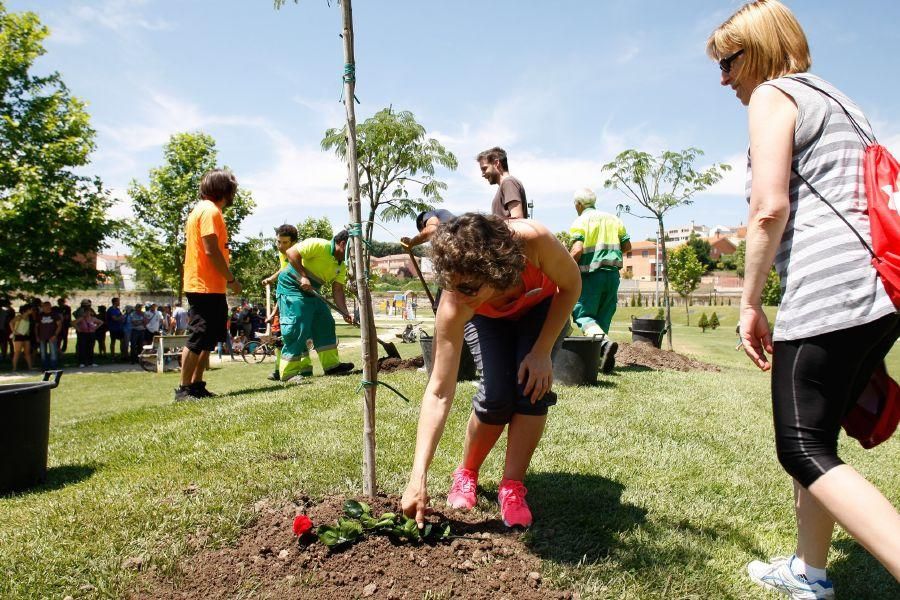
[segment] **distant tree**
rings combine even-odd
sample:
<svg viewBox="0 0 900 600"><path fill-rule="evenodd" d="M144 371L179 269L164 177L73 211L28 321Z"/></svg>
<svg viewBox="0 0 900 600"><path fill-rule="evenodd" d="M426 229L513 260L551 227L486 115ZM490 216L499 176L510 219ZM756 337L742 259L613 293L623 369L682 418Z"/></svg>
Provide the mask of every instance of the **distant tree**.
<svg viewBox="0 0 900 600"><path fill-rule="evenodd" d="M231 269L236 278L242 282L242 295L255 302L261 302L265 300L265 287L262 283L263 279L272 275L279 267L278 255L274 237L267 237L261 231L257 236L234 243L231 258Z"/></svg>
<svg viewBox="0 0 900 600"><path fill-rule="evenodd" d="M556 233L555 232L555 236L560 242L567 250L571 247L572 243L571 234L567 231L561 231Z"/></svg>
<svg viewBox="0 0 900 600"><path fill-rule="evenodd" d="M441 192L447 188L446 183L435 178L437 166L455 171L458 163L456 157L435 139L427 138L425 128L415 120L413 113L406 111L396 112L386 107L356 127L361 199L368 202L368 220L365 224L364 240L372 242L374 221L377 215L388 221L412 220L422 211L430 210L443 200ZM331 150L346 162L347 140L345 127L327 130L321 144L323 150Z"/></svg>
<svg viewBox="0 0 900 600"><path fill-rule="evenodd" d="M330 220L326 217L322 217L317 219L312 217L308 217L301 223L297 223L298 237L300 241L311 238L331 239L334 235L334 230Z"/></svg>
<svg viewBox="0 0 900 600"><path fill-rule="evenodd" d="M782 294L780 278L773 267L770 271L763 289L761 296L762 304L768 306L776 306L780 305Z"/></svg>
<svg viewBox="0 0 900 600"><path fill-rule="evenodd" d="M186 241L185 228L188 215L198 200L200 180L205 172L216 167L217 153L214 139L205 133L175 133L164 147L164 165L150 170L148 186L133 180L129 189L134 217L130 222L128 242L132 249L131 262L135 269L138 280L148 284L155 277L176 293L179 300L183 294L183 267ZM234 204L223 212L229 238L233 239L238 232L243 219L251 213L255 205L247 189L239 188Z"/></svg>
<svg viewBox="0 0 900 600"><path fill-rule="evenodd" d="M660 307L657 312L654 318L657 320L664 320L665 318L665 313L664 308Z"/></svg>
<svg viewBox="0 0 900 600"><path fill-rule="evenodd" d="M91 152L95 149L95 131L91 128L84 102L71 95L58 72L32 74L35 63L46 52L43 43L49 32L34 12L9 13L0 1L0 293L7 295L17 292L24 295L62 295L71 290L97 287L102 273L96 269L95 257L105 246L105 238L119 234L119 222L109 217L112 200L99 178L75 174L88 165Z"/></svg>
<svg viewBox="0 0 900 600"><path fill-rule="evenodd" d="M736 250L733 256L733 260L738 277L743 278L745 271L745 263L746 241L742 240L738 245Z"/></svg>
<svg viewBox="0 0 900 600"><path fill-rule="evenodd" d="M666 151L655 157L648 153L630 149L621 153L611 162L603 166L603 171L610 173L604 187L617 189L649 214L635 216L657 220L658 239L665 240L664 216L673 208L690 204L693 195L717 183L731 166L724 164L714 164L702 172L694 169L693 162L704 153L696 148L689 148L680 152ZM669 294L669 276L667 249L662 243L661 252L664 293L668 330L668 348L672 350L672 333ZM627 204L622 207L627 213L631 213L631 206Z"/></svg>
<svg viewBox="0 0 900 600"><path fill-rule="evenodd" d="M710 327L709 321L705 312L703 312L700 317L697 325L699 326L704 334L706 328Z"/></svg>
<svg viewBox="0 0 900 600"><path fill-rule="evenodd" d="M704 271L703 267L697 258L692 247L688 245L682 245L671 253L668 266L669 276L673 288L685 301L687 320L687 325L690 325L688 306L691 294L697 289Z"/></svg>
<svg viewBox="0 0 900 600"><path fill-rule="evenodd" d="M370 257L381 257L400 254L407 254L406 250L399 242L385 242L373 240L370 245ZM413 255L421 257L427 255L427 247L423 245L413 247Z"/></svg>
<svg viewBox="0 0 900 600"><path fill-rule="evenodd" d="M713 312L710 318L709 323L710 328L714 330L720 325L720 322L716 312Z"/></svg>
<svg viewBox="0 0 900 600"><path fill-rule="evenodd" d="M706 273L713 267L713 262L710 257L712 248L710 244L707 240L703 239L696 233L692 231L686 244L694 249L696 257L704 267Z"/></svg>

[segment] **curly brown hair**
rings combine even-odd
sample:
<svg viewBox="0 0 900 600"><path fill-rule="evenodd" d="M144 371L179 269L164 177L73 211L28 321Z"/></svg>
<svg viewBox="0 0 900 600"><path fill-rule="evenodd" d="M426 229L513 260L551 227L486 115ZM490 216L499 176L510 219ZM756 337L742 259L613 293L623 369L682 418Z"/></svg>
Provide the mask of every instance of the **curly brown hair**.
<svg viewBox="0 0 900 600"><path fill-rule="evenodd" d="M509 228L503 219L497 216L477 213L466 213L446 223L440 225L431 240L433 266L439 286L452 288L451 281L454 277L464 276L466 280L498 289L507 289L516 284L525 267L524 241L518 238Z"/></svg>

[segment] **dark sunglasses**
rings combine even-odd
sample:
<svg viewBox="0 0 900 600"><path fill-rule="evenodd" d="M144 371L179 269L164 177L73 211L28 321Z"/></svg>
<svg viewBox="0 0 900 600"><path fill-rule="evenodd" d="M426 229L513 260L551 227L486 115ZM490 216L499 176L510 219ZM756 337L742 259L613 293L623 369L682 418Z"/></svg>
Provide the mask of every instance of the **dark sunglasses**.
<svg viewBox="0 0 900 600"><path fill-rule="evenodd" d="M731 68L733 61L743 54L744 50L741 49L736 52L718 61L719 68L722 72L727 74L730 73Z"/></svg>
<svg viewBox="0 0 900 600"><path fill-rule="evenodd" d="M453 286L453 291L457 292L465 296L473 297L473 296L477 295L483 285L479 283L469 282L462 282L458 284Z"/></svg>

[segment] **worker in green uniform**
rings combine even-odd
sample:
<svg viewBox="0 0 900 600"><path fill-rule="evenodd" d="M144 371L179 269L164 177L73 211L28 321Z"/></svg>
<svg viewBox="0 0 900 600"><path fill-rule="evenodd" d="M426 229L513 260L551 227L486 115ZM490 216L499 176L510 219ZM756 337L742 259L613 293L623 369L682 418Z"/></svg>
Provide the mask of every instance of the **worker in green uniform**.
<svg viewBox="0 0 900 600"><path fill-rule="evenodd" d="M582 286L581 295L573 310L573 318L586 336L599 336L603 341L601 369L604 373L611 373L618 344L610 339L608 335L610 325L616 309L623 253L631 250L630 238L621 220L614 215L599 211L595 208L596 196L592 190L584 188L575 192L574 203L578 215L570 229L572 244L570 254L578 264L581 272Z"/></svg>
<svg viewBox="0 0 900 600"><path fill-rule="evenodd" d="M339 375L349 373L353 368L354 364L341 362L338 354L335 322L330 309L324 301L313 292L319 292L324 285L330 285L334 302L344 315L344 319L349 325L352 321L346 306L344 287L347 277L347 269L344 260L349 233L343 229L331 239L309 238L293 246L285 253L289 266L278 273L278 282L276 290L283 343L280 370L280 380L296 383L313 374L310 348L315 348L325 375Z"/></svg>

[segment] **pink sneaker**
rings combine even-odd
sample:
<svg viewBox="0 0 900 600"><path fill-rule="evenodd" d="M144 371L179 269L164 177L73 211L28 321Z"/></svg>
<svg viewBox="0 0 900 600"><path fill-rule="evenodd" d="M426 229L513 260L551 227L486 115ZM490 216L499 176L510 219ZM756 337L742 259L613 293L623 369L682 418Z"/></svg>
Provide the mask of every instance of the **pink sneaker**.
<svg viewBox="0 0 900 600"><path fill-rule="evenodd" d="M532 514L525 499L527 493L527 489L521 481L507 479L503 479L499 487L498 496L501 508L501 515L505 525L509 527L519 526L524 527L530 527L533 521Z"/></svg>
<svg viewBox="0 0 900 600"><path fill-rule="evenodd" d="M468 510L472 509L477 502L476 493L478 473L472 470L466 469L460 466L453 472L452 479L452 484L447 498L447 502L450 507L459 509Z"/></svg>

